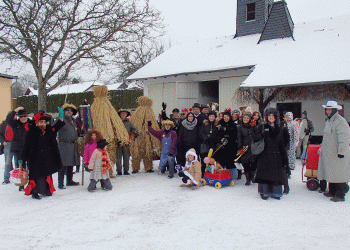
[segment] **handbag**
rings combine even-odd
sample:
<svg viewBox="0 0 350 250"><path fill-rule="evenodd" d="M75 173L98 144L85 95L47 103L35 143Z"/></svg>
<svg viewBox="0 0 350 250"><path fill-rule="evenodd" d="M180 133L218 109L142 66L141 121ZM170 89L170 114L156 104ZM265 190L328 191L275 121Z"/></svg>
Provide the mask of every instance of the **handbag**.
<svg viewBox="0 0 350 250"><path fill-rule="evenodd" d="M206 139L207 139L206 137L204 141L200 146L200 154L204 154L208 153L209 149L208 144L207 146Z"/></svg>
<svg viewBox="0 0 350 250"><path fill-rule="evenodd" d="M256 142L252 142L251 145L251 153L254 155L258 155L262 153L264 149L265 145L264 139L260 140Z"/></svg>
<svg viewBox="0 0 350 250"><path fill-rule="evenodd" d="M262 139L256 142L252 142L251 145L251 152L253 155L257 155L261 154L264 150L265 145L264 138L262 138ZM264 127L263 125L263 129L264 131Z"/></svg>

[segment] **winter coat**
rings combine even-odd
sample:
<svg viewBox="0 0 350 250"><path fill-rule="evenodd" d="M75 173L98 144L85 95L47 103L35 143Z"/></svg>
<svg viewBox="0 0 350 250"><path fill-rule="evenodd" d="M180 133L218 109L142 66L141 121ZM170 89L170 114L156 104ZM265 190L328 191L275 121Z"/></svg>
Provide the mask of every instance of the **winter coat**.
<svg viewBox="0 0 350 250"><path fill-rule="evenodd" d="M14 110L7 115L6 121L8 125L12 128L13 132L13 138L11 146L11 152L15 152L19 153L21 151L23 143L25 138L25 134L26 132L29 128L29 119L27 123L21 123L20 120L14 120L16 113Z"/></svg>
<svg viewBox="0 0 350 250"><path fill-rule="evenodd" d="M45 133L43 134L42 130L37 127L34 123L30 125L30 129L26 133L24 142L22 150L19 157L20 160L27 161L27 165L29 170L29 180L35 180L41 177L45 177L50 175L58 171L62 166L61 158L56 139L57 132L64 126L64 122L59 119L53 127L49 125L46 126Z"/></svg>
<svg viewBox="0 0 350 250"><path fill-rule="evenodd" d="M66 116L64 119L65 124L64 126L58 133L59 148L62 159L62 162L63 166L75 166L80 165L80 159L78 153L78 145L77 141L78 137L78 133L76 120L74 118L70 119Z"/></svg>
<svg viewBox="0 0 350 250"><path fill-rule="evenodd" d="M261 183L277 185L284 185L284 177L286 169L285 169L288 165L288 158L286 148L286 142L285 138L289 138L288 130L283 127L277 126L273 127L267 124L254 127L253 134L253 141L258 141L264 138L265 146L263 152L257 156L257 170L255 180L257 183Z"/></svg>
<svg viewBox="0 0 350 250"><path fill-rule="evenodd" d="M204 120L204 121L201 127L199 135L201 140L200 144L201 143L202 144L205 142L208 146L209 150L211 148L215 150L217 146L220 141L219 131L217 127L218 125L218 121L216 120L213 122L208 121L210 120Z"/></svg>
<svg viewBox="0 0 350 250"><path fill-rule="evenodd" d="M201 167L201 163L199 161L195 161L189 169L188 171L198 183L200 183L202 176Z"/></svg>
<svg viewBox="0 0 350 250"><path fill-rule="evenodd" d="M345 119L336 112L331 118L326 120L323 136L322 146L321 153L319 161L318 170L318 179L333 183L341 183L350 181L350 150L349 146L350 142L350 129L348 124ZM338 154L343 155L345 158L338 158Z"/></svg>
<svg viewBox="0 0 350 250"><path fill-rule="evenodd" d="M199 113L199 115L194 117L197 119L197 126L200 128L202 125L205 119L206 121L208 118L208 116L202 113Z"/></svg>
<svg viewBox="0 0 350 250"><path fill-rule="evenodd" d="M256 157L252 155L251 150L251 144L253 140L252 135L253 131L253 127L249 124L242 123L242 124L237 127L237 143L238 149L242 149L244 145L245 146L248 146L248 148L246 152L241 156L240 161L242 164L255 162L254 161Z"/></svg>
<svg viewBox="0 0 350 250"><path fill-rule="evenodd" d="M87 143L86 143L84 151L84 164L89 162L93 152L94 152L95 149L97 149L97 141L95 140L93 140L91 144Z"/></svg>
<svg viewBox="0 0 350 250"><path fill-rule="evenodd" d="M192 148L194 148L198 154L199 150L199 142L200 144L199 132L200 128L197 123L193 130L189 130L184 126L183 125L180 127L180 131L177 137L178 146L177 144L177 146L178 158L177 158L180 165L184 165L185 161L185 155L188 150Z"/></svg>
<svg viewBox="0 0 350 250"><path fill-rule="evenodd" d="M95 149L89 161L88 169L92 170L90 177L90 179L98 180L103 179L105 180L110 178L108 169L106 172L107 173L102 173L102 152L101 152L97 149ZM110 162L110 159L108 153L107 154L107 162Z"/></svg>
<svg viewBox="0 0 350 250"><path fill-rule="evenodd" d="M231 118L227 123L223 119L219 121L219 133L220 139L224 138L228 140L228 143L218 150L214 157L220 164L228 169L230 169L235 168L234 161L237 151L237 126L233 121Z"/></svg>

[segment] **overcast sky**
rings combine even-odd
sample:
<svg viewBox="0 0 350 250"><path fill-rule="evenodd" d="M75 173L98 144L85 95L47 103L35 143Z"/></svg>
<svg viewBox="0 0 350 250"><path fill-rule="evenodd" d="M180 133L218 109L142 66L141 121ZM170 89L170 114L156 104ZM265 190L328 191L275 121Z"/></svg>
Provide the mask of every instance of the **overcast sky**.
<svg viewBox="0 0 350 250"><path fill-rule="evenodd" d="M170 40L173 45L187 40L198 39L231 35L235 35L236 10L237 0L178 0L174 1L164 0L150 0L150 4L162 12L165 24L167 24L167 30L168 34L166 40ZM290 12L294 23L325 17L331 17L337 15L350 14L350 0L286 0Z"/></svg>

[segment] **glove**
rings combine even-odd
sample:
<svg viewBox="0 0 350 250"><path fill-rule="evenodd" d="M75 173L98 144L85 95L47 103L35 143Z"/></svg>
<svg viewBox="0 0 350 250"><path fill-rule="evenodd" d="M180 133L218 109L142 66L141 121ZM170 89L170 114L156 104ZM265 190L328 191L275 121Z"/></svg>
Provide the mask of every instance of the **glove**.
<svg viewBox="0 0 350 250"><path fill-rule="evenodd" d="M148 126L152 126L152 121L148 121Z"/></svg>
<svg viewBox="0 0 350 250"><path fill-rule="evenodd" d="M59 114L59 118L62 118L63 120L64 116L64 110L60 107L58 107Z"/></svg>
<svg viewBox="0 0 350 250"><path fill-rule="evenodd" d="M23 164L23 160L18 160L18 164Z"/></svg>
<svg viewBox="0 0 350 250"><path fill-rule="evenodd" d="M309 129L305 128L305 134L308 135L309 135L310 131Z"/></svg>
<svg viewBox="0 0 350 250"><path fill-rule="evenodd" d="M245 154L245 152L242 148L241 150L240 148L239 153L241 155Z"/></svg>
<svg viewBox="0 0 350 250"><path fill-rule="evenodd" d="M338 154L338 158L344 158L344 155Z"/></svg>
<svg viewBox="0 0 350 250"><path fill-rule="evenodd" d="M162 106L163 110L166 110L167 104L163 102L162 101Z"/></svg>

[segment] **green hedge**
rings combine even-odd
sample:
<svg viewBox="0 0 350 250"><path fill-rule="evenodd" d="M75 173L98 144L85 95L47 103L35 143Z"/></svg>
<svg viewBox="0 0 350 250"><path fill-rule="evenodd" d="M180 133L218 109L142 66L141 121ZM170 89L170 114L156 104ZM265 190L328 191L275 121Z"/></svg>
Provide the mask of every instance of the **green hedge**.
<svg viewBox="0 0 350 250"><path fill-rule="evenodd" d="M109 93L109 98L111 103L116 110L118 110L121 108L136 108L138 105L136 101L138 97L143 95L143 90L110 90ZM38 111L38 96L23 96L18 98L17 99L17 106L23 106L28 112L34 113ZM47 98L46 112L51 113L56 113L58 107L62 106L66 95L64 94L48 95ZM90 92L76 93L68 94L67 98L67 102L73 104L77 107L81 104L83 99L87 99L88 103L91 105L94 99L93 92L89 91Z"/></svg>

